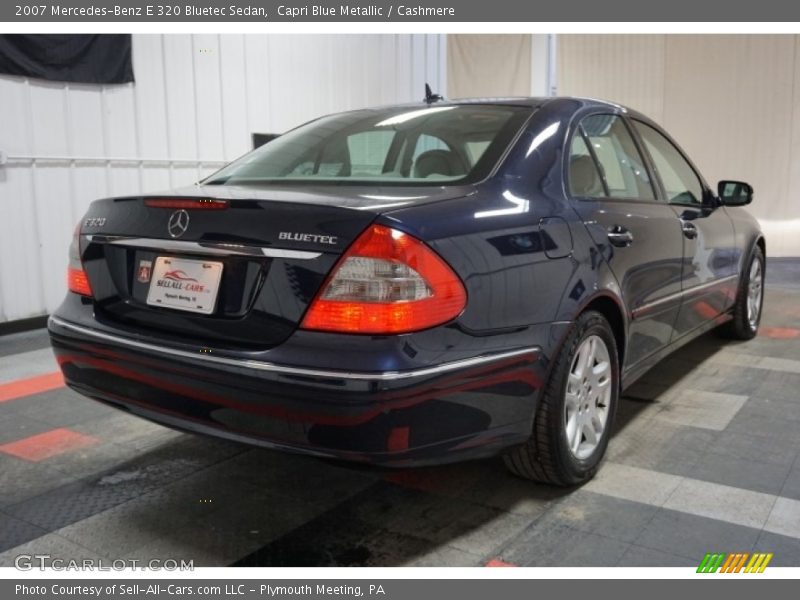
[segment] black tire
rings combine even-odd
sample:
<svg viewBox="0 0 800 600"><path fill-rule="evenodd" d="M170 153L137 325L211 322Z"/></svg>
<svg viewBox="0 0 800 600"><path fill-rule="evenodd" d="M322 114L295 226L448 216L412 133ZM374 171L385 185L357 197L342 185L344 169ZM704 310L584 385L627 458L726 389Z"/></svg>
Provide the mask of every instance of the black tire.
<svg viewBox="0 0 800 600"><path fill-rule="evenodd" d="M733 319L721 326L718 330L720 334L729 339L748 340L754 338L757 334L761 318L763 306L763 288L765 269L765 257L760 247L756 245L747 261L741 275L735 303L732 312ZM748 313L748 294L750 286L750 278L753 264L756 260L760 263L761 282L762 290L757 317L754 323L751 323Z"/></svg>
<svg viewBox="0 0 800 600"><path fill-rule="evenodd" d="M545 387L535 416L532 436L526 443L509 451L503 458L506 466L514 474L524 478L559 486L571 486L581 484L594 476L605 453L613 425L619 394L619 360L615 336L606 318L597 311L587 311L578 317L556 359ZM611 379L610 384L611 390L607 408L608 414L605 427L591 455L580 459L575 456L568 446L565 420L567 381L577 353L583 342L591 336L599 336L605 344L609 355Z"/></svg>

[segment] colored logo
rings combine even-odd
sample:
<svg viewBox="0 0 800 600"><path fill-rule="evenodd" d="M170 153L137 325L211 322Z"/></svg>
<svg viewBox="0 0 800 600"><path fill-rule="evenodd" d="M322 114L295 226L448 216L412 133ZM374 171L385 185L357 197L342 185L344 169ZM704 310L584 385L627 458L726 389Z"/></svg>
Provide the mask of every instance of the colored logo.
<svg viewBox="0 0 800 600"><path fill-rule="evenodd" d="M176 238L180 237L187 231L190 219L187 211L181 209L173 212L168 221L168 232L172 238Z"/></svg>
<svg viewBox="0 0 800 600"><path fill-rule="evenodd" d="M773 553L732 553L728 554L724 553L707 553L701 562L697 569L696 573L737 573L741 572L746 573L763 573L767 567L773 556Z"/></svg>
<svg viewBox="0 0 800 600"><path fill-rule="evenodd" d="M175 281L180 281L197 282L198 280L194 278L190 277L182 270L175 270L164 273L163 278L168 279Z"/></svg>
<svg viewBox="0 0 800 600"><path fill-rule="evenodd" d="M143 283L147 283L151 280L152 263L151 261L141 260L139 264L138 274L137 278L139 282Z"/></svg>

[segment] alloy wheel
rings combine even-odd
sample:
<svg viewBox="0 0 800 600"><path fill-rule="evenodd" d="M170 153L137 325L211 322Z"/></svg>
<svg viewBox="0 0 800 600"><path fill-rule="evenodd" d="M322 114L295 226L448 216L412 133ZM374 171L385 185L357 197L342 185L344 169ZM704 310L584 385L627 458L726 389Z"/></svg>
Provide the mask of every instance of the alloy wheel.
<svg viewBox="0 0 800 600"><path fill-rule="evenodd" d="M568 447L573 456L580 460L585 460L593 454L605 432L608 419L612 388L612 369L608 347L601 337L593 335L583 340L574 356L568 377L565 395L564 425Z"/></svg>
<svg viewBox="0 0 800 600"><path fill-rule="evenodd" d="M756 328L758 323L762 300L763 290L763 273L761 265L761 261L756 258L753 260L750 271L747 295L747 316L749 324L752 329Z"/></svg>

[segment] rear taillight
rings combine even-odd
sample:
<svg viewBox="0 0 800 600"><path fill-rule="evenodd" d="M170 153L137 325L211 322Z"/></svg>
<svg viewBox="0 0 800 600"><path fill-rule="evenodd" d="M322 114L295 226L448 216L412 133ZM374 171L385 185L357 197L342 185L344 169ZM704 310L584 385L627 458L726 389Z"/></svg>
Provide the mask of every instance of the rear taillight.
<svg viewBox="0 0 800 600"><path fill-rule="evenodd" d="M87 276L83 268L80 256L80 247L79 240L80 224L75 230L72 242L69 248L69 260L67 276L68 284L68 289L72 292L85 296L92 297L92 290Z"/></svg>
<svg viewBox="0 0 800 600"><path fill-rule="evenodd" d="M460 314L466 305L466 292L460 279L438 255L422 242L403 232L380 225L372 225L358 238L339 261L308 310L302 324L304 329L338 332L380 334L395 334L415 331L446 323Z"/></svg>

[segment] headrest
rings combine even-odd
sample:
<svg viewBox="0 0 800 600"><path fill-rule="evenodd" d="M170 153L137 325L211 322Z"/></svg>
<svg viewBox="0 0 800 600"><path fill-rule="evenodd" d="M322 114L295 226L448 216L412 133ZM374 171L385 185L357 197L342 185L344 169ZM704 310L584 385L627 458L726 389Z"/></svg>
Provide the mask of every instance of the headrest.
<svg viewBox="0 0 800 600"><path fill-rule="evenodd" d="M592 197L604 195L602 182L595 163L591 156L587 155L579 155L572 158L570 162L569 175L569 186L572 194L578 196L585 196Z"/></svg>
<svg viewBox="0 0 800 600"><path fill-rule="evenodd" d="M418 156L413 169L415 178L426 178L432 175L439 175L449 177L465 175L467 171L466 167L460 157L454 152L450 150L439 149L435 149L424 152Z"/></svg>

